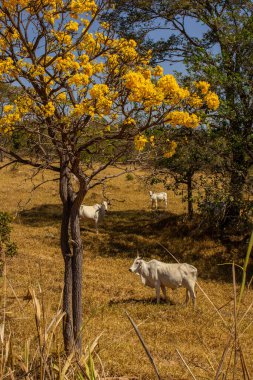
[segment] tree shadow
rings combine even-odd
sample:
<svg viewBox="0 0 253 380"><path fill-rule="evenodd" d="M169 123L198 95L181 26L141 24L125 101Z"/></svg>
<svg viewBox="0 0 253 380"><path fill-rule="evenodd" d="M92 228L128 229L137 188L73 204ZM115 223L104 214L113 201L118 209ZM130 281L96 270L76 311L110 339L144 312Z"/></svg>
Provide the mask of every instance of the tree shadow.
<svg viewBox="0 0 253 380"><path fill-rule="evenodd" d="M109 306L117 305L132 304L144 304L144 305L148 304L157 305L157 301L156 298L152 298L150 297L148 298L131 298L115 300L110 300L109 302ZM163 305L173 306L177 305L177 303L169 299L166 302L165 300L161 298L160 300L160 304Z"/></svg>
<svg viewBox="0 0 253 380"><path fill-rule="evenodd" d="M60 223L62 214L62 209L61 205L57 204L45 204L43 205L37 206L30 209L21 211L18 215L18 219L20 222L22 224L34 227L38 227L51 226L57 225Z"/></svg>
<svg viewBox="0 0 253 380"><path fill-rule="evenodd" d="M136 253L148 260L152 258L157 257L166 262L176 262L168 251L175 255L178 262L187 262L197 267L199 276L204 279L211 279L228 282L232 282L232 274L231 265L221 265L224 263L232 263L233 261L241 265L246 254L247 244L245 240L234 244L230 242L226 246L218 235L208 234L208 231L199 229L199 219L189 221L185 215L179 215L164 211L155 212L144 210L128 210L126 211L113 211L109 212L99 230L103 235L95 242L94 249L99 255L113 257L136 258ZM241 276L241 271L236 268L238 281ZM213 249L217 254L209 252ZM250 266L249 272L253 270ZM161 243L165 248L161 248Z"/></svg>

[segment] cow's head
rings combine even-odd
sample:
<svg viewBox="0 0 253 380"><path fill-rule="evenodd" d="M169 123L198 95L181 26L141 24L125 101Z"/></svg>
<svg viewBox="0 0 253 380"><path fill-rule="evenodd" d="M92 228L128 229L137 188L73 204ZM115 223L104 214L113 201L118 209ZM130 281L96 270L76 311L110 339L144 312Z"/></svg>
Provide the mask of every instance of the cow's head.
<svg viewBox="0 0 253 380"><path fill-rule="evenodd" d="M102 205L105 211L109 210L108 209L109 202L105 201L104 202L103 200Z"/></svg>
<svg viewBox="0 0 253 380"><path fill-rule="evenodd" d="M138 274L138 273L142 266L142 262L143 262L142 258L138 256L134 261L132 265L129 269L129 271L134 273Z"/></svg>

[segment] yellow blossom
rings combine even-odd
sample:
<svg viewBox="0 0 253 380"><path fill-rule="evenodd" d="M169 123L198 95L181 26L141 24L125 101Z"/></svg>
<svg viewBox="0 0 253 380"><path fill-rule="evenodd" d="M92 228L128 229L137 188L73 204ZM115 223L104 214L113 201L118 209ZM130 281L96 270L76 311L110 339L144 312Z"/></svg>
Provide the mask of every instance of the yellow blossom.
<svg viewBox="0 0 253 380"><path fill-rule="evenodd" d="M53 115L54 115L55 109L55 107L52 101L49 101L46 105L41 107L41 110L44 117L49 117Z"/></svg>
<svg viewBox="0 0 253 380"><path fill-rule="evenodd" d="M174 141L167 140L169 144L169 150L165 153L162 155L166 158L169 158L173 156L175 154L177 146L177 143Z"/></svg>
<svg viewBox="0 0 253 380"><path fill-rule="evenodd" d="M145 135L137 135L136 137L135 135L134 142L136 150L141 151L143 151L147 142L148 142L147 137L146 139Z"/></svg>
<svg viewBox="0 0 253 380"><path fill-rule="evenodd" d="M208 108L214 110L216 110L219 106L219 99L216 93L209 91L211 92L208 92L204 98L204 99L206 103Z"/></svg>
<svg viewBox="0 0 253 380"><path fill-rule="evenodd" d="M202 81L198 81L200 82L196 82L194 83L196 88L200 89L202 94L204 95L207 94L207 93L209 89L210 85L208 82Z"/></svg>
<svg viewBox="0 0 253 380"><path fill-rule="evenodd" d="M73 85L75 85L77 87L84 86L88 84L89 82L89 76L85 74L81 73L77 73L69 78L68 83L68 84Z"/></svg>
<svg viewBox="0 0 253 380"><path fill-rule="evenodd" d="M13 111L14 107L14 105L6 105L3 107L3 111L4 113L8 113L12 111Z"/></svg>
<svg viewBox="0 0 253 380"><path fill-rule="evenodd" d="M203 103L203 100L195 93L193 93L189 99L188 102L189 105L195 108L199 108L202 107Z"/></svg>
<svg viewBox="0 0 253 380"><path fill-rule="evenodd" d="M158 65L159 66L156 66L153 70L153 75L156 76L162 76L163 74L163 69L162 67Z"/></svg>
<svg viewBox="0 0 253 380"><path fill-rule="evenodd" d="M149 140L151 145L154 146L155 144L154 139L155 141L155 136L153 135L149 137L151 138Z"/></svg>
<svg viewBox="0 0 253 380"><path fill-rule="evenodd" d="M136 125L136 122L133 118L129 117L125 119L123 123L125 125Z"/></svg>
<svg viewBox="0 0 253 380"><path fill-rule="evenodd" d="M65 26L65 29L70 32L77 32L79 28L79 24L76 22L72 20Z"/></svg>
<svg viewBox="0 0 253 380"><path fill-rule="evenodd" d="M180 111L171 111L167 116L165 122L168 123L172 126L183 126L191 128L195 128L199 125L200 121L199 117L195 114L189 114L188 112Z"/></svg>

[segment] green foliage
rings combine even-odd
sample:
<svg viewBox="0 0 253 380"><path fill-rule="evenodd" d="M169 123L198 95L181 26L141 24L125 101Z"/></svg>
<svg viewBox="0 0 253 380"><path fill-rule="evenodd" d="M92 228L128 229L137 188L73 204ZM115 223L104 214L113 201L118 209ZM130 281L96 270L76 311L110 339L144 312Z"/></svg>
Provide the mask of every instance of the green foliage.
<svg viewBox="0 0 253 380"><path fill-rule="evenodd" d="M14 256L17 252L17 247L15 243L10 241L10 235L11 229L10 224L12 220L12 218L8 213L4 212L0 212L0 244L3 244L5 247L5 251L6 255L10 256Z"/></svg>
<svg viewBox="0 0 253 380"><path fill-rule="evenodd" d="M129 173L127 173L125 178L126 178L127 181L131 181L135 179L134 178L133 174Z"/></svg>
<svg viewBox="0 0 253 380"><path fill-rule="evenodd" d="M164 60L173 61L183 61L188 73L180 78L186 85L190 78L208 81L220 97L221 105L218 111L214 116L211 128L221 136L226 142L225 146L226 151L216 149L216 154L210 157L211 161L227 156L228 162L223 161L223 170L230 178L229 196L233 203L243 200L243 190L249 168L253 163L253 110L251 106L253 97L252 77L253 71L252 61L253 57L252 43L253 37L253 10L251 1L245 0L239 2L234 0L222 1L215 0L206 2L180 0L175 2L151 0L115 0L115 10L110 15L113 27L122 35L129 35L140 43L144 51L151 47L156 63ZM155 29L163 31L163 38L158 41L157 36L152 40ZM197 36L192 26L198 22L198 31ZM237 207L237 215L239 219L240 209L235 204L234 211ZM189 160L195 160L189 149ZM172 159L176 165L176 157ZM211 139L207 142L212 144ZM199 150L203 151L202 145ZM181 170L183 165L180 163Z"/></svg>

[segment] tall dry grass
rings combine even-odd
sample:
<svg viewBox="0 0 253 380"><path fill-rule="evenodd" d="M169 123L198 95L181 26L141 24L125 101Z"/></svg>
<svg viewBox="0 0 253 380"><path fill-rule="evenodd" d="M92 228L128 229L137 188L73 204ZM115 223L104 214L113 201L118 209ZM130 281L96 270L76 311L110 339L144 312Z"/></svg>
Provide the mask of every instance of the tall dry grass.
<svg viewBox="0 0 253 380"><path fill-rule="evenodd" d="M60 203L57 193L57 184L48 182L43 189L38 189L27 203L32 185L28 178L31 170L23 168L15 172L5 170L1 178L0 195L3 210L17 214L18 204L22 206L14 224L12 238L18 244L19 252L16 258L6 258L5 278L1 279L1 376L6 378L51 379L69 379L94 377L94 369L98 379L123 377L150 380L156 377L154 369L140 341L126 315L126 310L137 327L162 379L186 380L194 377L198 379L244 379L253 372L252 353L253 313L251 305L253 297L252 289L247 289L238 307L239 285L234 285L230 267L219 265L233 260L241 265L246 251L235 245L229 250L220 242L209 236L195 236L191 226L184 218L185 207L180 198L169 192L169 206L167 210L161 209L156 212L150 211L148 189L136 178L130 181L123 177L107 184L107 193L114 201L97 238L92 223L82 223L82 234L85 248L84 267L84 316L83 339L86 347L85 360L81 363L75 356L68 358L64 356L62 347L60 302L62 289L63 269L58 240L60 224ZM180 261L188 261L199 269L199 284L202 290L198 289L196 310L180 305L184 297L180 289L171 295L171 303L156 305L153 290L143 287L138 278L127 271L137 251L147 258L157 258L167 262L173 260L160 243ZM102 200L101 189L96 189L86 200L88 205ZM236 315L234 304L236 294ZM98 343L95 350L93 342ZM157 185L156 190L163 190ZM45 179L51 178L45 174Z"/></svg>

